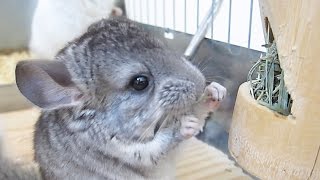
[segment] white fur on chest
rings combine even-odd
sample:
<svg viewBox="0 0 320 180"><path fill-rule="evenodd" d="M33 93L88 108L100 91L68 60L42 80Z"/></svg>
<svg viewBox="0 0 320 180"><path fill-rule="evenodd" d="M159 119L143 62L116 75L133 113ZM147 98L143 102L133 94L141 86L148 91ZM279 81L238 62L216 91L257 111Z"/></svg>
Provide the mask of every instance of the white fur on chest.
<svg viewBox="0 0 320 180"><path fill-rule="evenodd" d="M175 179L176 171L175 172L176 166L176 161L177 151L179 150L174 150L170 152L165 159L162 160L154 170L150 176L153 177L149 180L173 180Z"/></svg>

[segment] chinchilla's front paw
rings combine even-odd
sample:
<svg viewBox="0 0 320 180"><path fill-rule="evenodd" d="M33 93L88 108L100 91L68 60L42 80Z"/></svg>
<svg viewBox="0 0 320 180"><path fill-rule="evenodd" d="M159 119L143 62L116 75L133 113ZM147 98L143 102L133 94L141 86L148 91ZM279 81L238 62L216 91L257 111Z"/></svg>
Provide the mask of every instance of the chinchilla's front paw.
<svg viewBox="0 0 320 180"><path fill-rule="evenodd" d="M212 111L216 110L219 106L221 101L226 97L227 92L226 88L219 84L220 83L213 82L205 88L205 90L204 94L206 98L205 103L208 108Z"/></svg>
<svg viewBox="0 0 320 180"><path fill-rule="evenodd" d="M203 119L201 120L191 115L186 115L181 118L181 124L180 133L184 139L187 139L192 137L196 135L203 130L203 127L205 123L205 120Z"/></svg>

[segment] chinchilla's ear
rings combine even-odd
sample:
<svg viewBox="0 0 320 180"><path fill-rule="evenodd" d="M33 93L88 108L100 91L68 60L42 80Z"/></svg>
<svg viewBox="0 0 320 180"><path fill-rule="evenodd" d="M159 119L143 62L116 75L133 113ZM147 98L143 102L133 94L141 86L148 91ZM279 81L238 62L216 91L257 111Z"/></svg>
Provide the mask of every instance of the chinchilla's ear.
<svg viewBox="0 0 320 180"><path fill-rule="evenodd" d="M47 109L54 109L63 106L72 106L78 104L82 99L83 95L80 91L71 80L71 77L66 67L63 63L58 61L42 60L30 60L28 61L22 61L17 64L15 72L16 77L16 81L18 88L23 95L30 101L34 104L42 108Z"/></svg>

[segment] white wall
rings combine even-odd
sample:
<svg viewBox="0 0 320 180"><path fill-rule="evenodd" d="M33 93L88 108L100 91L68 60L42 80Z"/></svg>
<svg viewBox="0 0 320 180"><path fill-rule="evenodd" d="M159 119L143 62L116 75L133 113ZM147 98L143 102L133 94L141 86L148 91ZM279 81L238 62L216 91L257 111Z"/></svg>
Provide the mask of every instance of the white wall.
<svg viewBox="0 0 320 180"><path fill-rule="evenodd" d="M229 43L240 46L262 51L266 51L261 45L265 43L264 40L262 25L258 0L223 0L220 10L215 19L212 27L209 28L206 37L216 40ZM129 18L139 22L156 26L168 28L175 30L192 34L196 33L197 26L210 8L211 4L211 0L125 0L128 16ZM252 6L252 10L251 27L250 24L250 10ZM251 34L249 30L249 29L251 29Z"/></svg>
<svg viewBox="0 0 320 180"><path fill-rule="evenodd" d="M27 48L29 40L31 31L31 24L34 11L38 0L0 0L0 50L7 49L14 49Z"/></svg>

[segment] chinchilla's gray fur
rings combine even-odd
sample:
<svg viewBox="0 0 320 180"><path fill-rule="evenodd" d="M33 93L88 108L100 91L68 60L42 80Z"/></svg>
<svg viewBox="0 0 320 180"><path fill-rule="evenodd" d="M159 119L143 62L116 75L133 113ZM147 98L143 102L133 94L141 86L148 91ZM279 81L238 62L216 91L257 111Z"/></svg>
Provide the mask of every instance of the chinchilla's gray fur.
<svg viewBox="0 0 320 180"><path fill-rule="evenodd" d="M102 20L90 26L86 33L68 45L58 53L55 60L64 63L68 70L75 85L83 93L82 102L72 106L65 106L54 109L44 109L36 125L34 142L35 154L35 159L39 164L42 178L51 180L70 179L105 179L116 180L163 179L174 179L174 152L178 144L184 139L180 132L180 117L194 112L194 106L205 88L205 78L197 68L174 52L168 50L164 44L150 35L137 24L125 18L116 17L106 20ZM131 78L142 73L150 78L149 86L142 91L136 91L129 87ZM24 179L22 175L13 179ZM3 171L2 162L0 171Z"/></svg>

